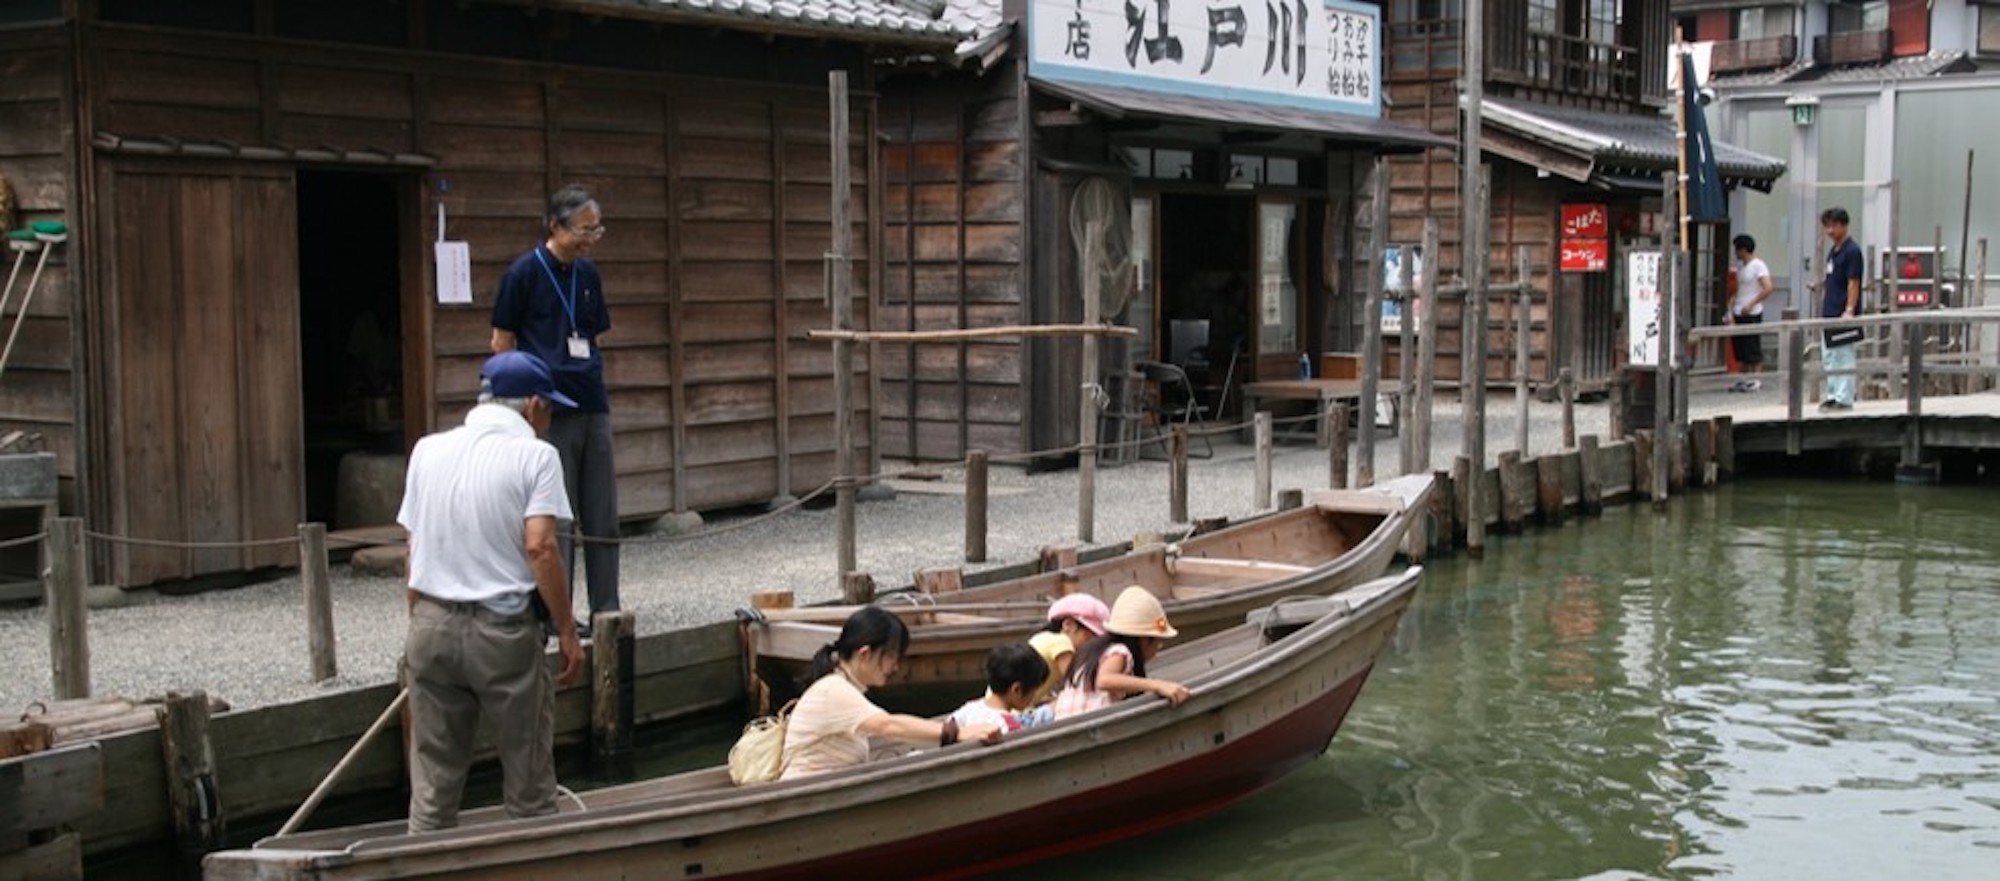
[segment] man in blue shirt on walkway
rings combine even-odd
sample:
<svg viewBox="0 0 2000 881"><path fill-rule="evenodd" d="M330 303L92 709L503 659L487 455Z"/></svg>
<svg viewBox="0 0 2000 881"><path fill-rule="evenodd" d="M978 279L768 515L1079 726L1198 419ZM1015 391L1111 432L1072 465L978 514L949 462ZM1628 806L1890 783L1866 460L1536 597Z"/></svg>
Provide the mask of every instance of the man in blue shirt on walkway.
<svg viewBox="0 0 2000 881"><path fill-rule="evenodd" d="M1865 276L1865 260L1860 248L1848 235L1849 215L1843 208L1833 207L1822 212L1820 220L1824 233L1833 243L1827 259L1827 269L1820 314L1822 318L1853 318L1859 310L1862 280ZM1821 405L1821 410L1850 409L1855 399L1858 334L1838 345L1834 343L1838 330L1823 335L1822 366L1827 375L1827 397Z"/></svg>
<svg viewBox="0 0 2000 881"><path fill-rule="evenodd" d="M610 415L599 337L611 328L600 272L586 256L605 232L599 207L589 190L573 184L553 194L544 220L547 240L517 260L501 278L493 313L491 348L496 353L518 349L537 356L552 368L556 389L577 403L574 408L555 411L545 439L557 449L577 530L586 538L584 557L590 613L619 611L618 511ZM560 555L573 581L576 557L569 529L562 530Z"/></svg>

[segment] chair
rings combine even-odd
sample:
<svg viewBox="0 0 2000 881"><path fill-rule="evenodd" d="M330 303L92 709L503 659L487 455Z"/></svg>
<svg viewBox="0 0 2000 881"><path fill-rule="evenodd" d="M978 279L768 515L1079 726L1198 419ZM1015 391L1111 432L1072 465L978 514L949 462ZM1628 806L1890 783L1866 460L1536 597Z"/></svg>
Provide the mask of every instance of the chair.
<svg viewBox="0 0 2000 881"><path fill-rule="evenodd" d="M1163 427L1177 422L1186 427L1198 418L1205 421L1210 410L1197 399L1194 388L1184 368L1171 363L1143 360L1134 365L1139 374L1151 387L1142 404L1142 411L1152 423ZM1213 447L1206 434L1195 434L1206 451L1199 458L1213 457ZM1178 393L1177 399L1168 399L1170 389Z"/></svg>

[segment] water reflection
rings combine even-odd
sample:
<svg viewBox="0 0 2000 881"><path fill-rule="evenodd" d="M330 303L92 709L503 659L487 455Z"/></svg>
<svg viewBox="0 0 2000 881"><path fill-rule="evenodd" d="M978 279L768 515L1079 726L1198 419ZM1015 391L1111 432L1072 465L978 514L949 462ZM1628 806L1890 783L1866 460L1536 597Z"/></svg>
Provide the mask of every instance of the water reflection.
<svg viewBox="0 0 2000 881"><path fill-rule="evenodd" d="M1459 558L1435 564L1418 601L1328 757L1270 792L1196 824L1048 867L1054 877L1175 878L1995 878L2000 861L2000 546L2000 500L1991 491L1758 481L1680 501L1659 517L1648 508L1611 510L1601 519L1499 542L1482 563Z"/></svg>

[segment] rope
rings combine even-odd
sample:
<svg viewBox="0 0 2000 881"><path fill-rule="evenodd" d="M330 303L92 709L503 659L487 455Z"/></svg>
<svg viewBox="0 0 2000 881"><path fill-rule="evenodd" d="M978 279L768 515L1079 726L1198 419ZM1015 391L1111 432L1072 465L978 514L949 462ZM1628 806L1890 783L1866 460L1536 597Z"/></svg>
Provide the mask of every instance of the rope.
<svg viewBox="0 0 2000 881"><path fill-rule="evenodd" d="M202 550L226 550L297 545L298 537L231 541L198 542L151 539L114 535L86 530L85 537L114 544L171 549Z"/></svg>
<svg viewBox="0 0 2000 881"><path fill-rule="evenodd" d="M38 532L34 534L4 541L0 541L0 549L22 546L37 543L43 541L46 537L46 532Z"/></svg>

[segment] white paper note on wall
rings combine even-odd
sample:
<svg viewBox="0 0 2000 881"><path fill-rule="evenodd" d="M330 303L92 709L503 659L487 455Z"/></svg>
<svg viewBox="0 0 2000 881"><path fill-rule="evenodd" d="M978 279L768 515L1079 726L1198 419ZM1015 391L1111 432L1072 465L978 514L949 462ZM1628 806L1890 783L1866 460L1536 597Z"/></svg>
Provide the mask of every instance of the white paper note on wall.
<svg viewBox="0 0 2000 881"><path fill-rule="evenodd" d="M473 302L470 273L469 246L465 241L440 241L435 243L436 287L439 304L469 304Z"/></svg>

